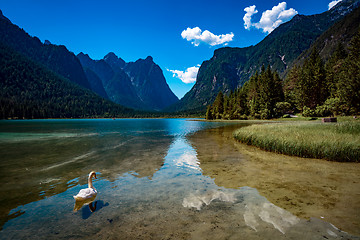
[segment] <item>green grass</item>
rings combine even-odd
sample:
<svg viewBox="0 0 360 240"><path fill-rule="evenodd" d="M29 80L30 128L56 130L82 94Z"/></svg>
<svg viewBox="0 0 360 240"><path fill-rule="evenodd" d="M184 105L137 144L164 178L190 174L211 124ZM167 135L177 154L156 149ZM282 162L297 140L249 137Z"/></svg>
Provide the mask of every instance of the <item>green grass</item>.
<svg viewBox="0 0 360 240"><path fill-rule="evenodd" d="M333 123L309 122L289 122L262 124L247 126L239 129L234 132L234 138L249 145L253 145L265 150L289 155L310 158L314 158L325 159L333 161L348 162L360 162L360 121L343 121L345 122Z"/></svg>

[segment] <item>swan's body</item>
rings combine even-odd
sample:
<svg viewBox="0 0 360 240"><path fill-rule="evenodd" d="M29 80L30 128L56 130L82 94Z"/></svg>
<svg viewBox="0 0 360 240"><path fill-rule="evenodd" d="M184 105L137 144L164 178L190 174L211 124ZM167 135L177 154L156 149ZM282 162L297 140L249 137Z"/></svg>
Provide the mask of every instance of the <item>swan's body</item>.
<svg viewBox="0 0 360 240"><path fill-rule="evenodd" d="M97 191L96 190L93 186L92 181L92 177L95 177L96 180L96 174L93 170L92 172L90 172L88 179L88 188L84 189L81 189L77 195L75 196L73 196L75 200L79 201L83 201L94 197L97 195Z"/></svg>

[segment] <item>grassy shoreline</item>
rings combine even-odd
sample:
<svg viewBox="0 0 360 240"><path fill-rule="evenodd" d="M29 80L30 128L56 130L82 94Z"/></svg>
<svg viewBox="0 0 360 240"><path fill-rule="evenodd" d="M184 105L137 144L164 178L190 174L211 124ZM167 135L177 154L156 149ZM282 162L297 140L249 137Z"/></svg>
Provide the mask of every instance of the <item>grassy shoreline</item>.
<svg viewBox="0 0 360 240"><path fill-rule="evenodd" d="M244 127L239 129L234 132L234 138L243 143L256 146L264 150L294 156L309 158L327 159L331 161L348 162L360 162L360 121L346 121L338 123L303 122L288 122L278 123L258 124Z"/></svg>

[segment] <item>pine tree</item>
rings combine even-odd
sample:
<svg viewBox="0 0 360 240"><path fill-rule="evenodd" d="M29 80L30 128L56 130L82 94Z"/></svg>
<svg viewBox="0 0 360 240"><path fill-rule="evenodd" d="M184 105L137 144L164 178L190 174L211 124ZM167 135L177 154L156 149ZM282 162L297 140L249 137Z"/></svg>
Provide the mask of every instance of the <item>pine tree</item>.
<svg viewBox="0 0 360 240"><path fill-rule="evenodd" d="M206 115L206 119L209 120L213 120L212 109L211 105L210 104L207 108Z"/></svg>
<svg viewBox="0 0 360 240"><path fill-rule="evenodd" d="M247 106L249 110L249 115L253 116L254 117L259 114L260 107L259 100L260 91L259 84L259 76L257 71L249 80L248 83L247 102L248 102Z"/></svg>
<svg viewBox="0 0 360 240"><path fill-rule="evenodd" d="M325 65L326 73L326 86L329 97L333 98L336 97L337 87L337 83L338 79L337 78L347 56L347 53L341 43L339 43L335 51L331 57L327 62Z"/></svg>
<svg viewBox="0 0 360 240"><path fill-rule="evenodd" d="M300 72L301 70L296 64L290 71L285 80L283 88L284 96L286 102L290 103L293 109L295 110L295 108L297 105L297 96L298 94L297 89L298 91L297 85L300 80Z"/></svg>
<svg viewBox="0 0 360 240"><path fill-rule="evenodd" d="M347 114L356 114L360 113L360 31L351 39L349 50L349 54L344 63L342 69L341 73L339 75L339 80L337 85L338 89L337 94L345 107L344 112Z"/></svg>
<svg viewBox="0 0 360 240"><path fill-rule="evenodd" d="M316 48L314 48L311 53L308 59L306 59L304 64L301 70L300 77L299 81L297 85L298 91L297 98L298 106L301 110L305 106L314 109L317 105L321 105L326 99L328 94L326 90L325 81L325 71L323 63L318 52Z"/></svg>
<svg viewBox="0 0 360 240"><path fill-rule="evenodd" d="M213 107L213 112L214 116L213 117L217 119L221 119L224 112L224 96L222 92L220 91L217 96L214 102Z"/></svg>

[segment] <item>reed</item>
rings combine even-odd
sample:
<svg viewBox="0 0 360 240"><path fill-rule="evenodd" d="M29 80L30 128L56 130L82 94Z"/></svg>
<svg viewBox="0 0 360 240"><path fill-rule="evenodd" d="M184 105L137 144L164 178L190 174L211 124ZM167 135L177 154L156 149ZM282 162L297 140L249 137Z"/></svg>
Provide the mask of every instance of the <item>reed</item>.
<svg viewBox="0 0 360 240"><path fill-rule="evenodd" d="M289 155L310 158L314 158L325 159L333 161L348 162L360 162L360 121L354 121L350 122L330 123L308 122L292 122L274 123L254 125L243 127L234 132L234 138L249 145L253 145L265 150Z"/></svg>

